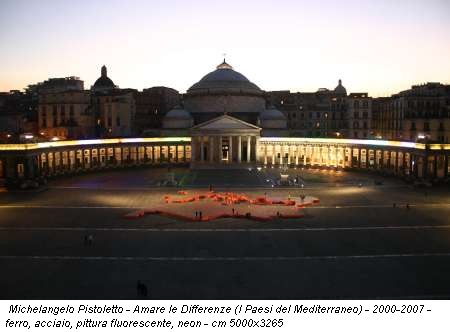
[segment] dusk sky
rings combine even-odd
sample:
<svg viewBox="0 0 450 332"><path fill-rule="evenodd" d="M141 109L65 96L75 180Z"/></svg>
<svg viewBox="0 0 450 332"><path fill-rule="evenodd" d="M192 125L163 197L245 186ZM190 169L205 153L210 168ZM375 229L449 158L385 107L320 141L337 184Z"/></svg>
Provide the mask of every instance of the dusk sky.
<svg viewBox="0 0 450 332"><path fill-rule="evenodd" d="M140 89L160 85L169 86L183 92L221 62L223 53L227 54L228 62L264 90L316 91L319 87L334 88L340 77L349 92L369 92L371 96L385 96L427 81L450 83L450 0L311 1L289 0L265 1L204 0L192 1L173 0L149 1L96 1L92 0L62 1L42 0L38 1L0 0L0 91L19 89L51 77L78 76L85 81L85 88L89 88L100 74L100 68L104 63L108 68L108 75L119 87Z"/></svg>

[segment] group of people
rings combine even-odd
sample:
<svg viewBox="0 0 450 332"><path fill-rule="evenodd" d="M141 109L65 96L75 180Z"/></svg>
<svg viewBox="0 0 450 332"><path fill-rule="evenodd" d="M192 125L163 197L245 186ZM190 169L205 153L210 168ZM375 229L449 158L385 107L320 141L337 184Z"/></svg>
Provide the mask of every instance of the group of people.
<svg viewBox="0 0 450 332"><path fill-rule="evenodd" d="M94 237L92 234L89 234L84 236L84 246L88 246L89 247L93 245Z"/></svg>

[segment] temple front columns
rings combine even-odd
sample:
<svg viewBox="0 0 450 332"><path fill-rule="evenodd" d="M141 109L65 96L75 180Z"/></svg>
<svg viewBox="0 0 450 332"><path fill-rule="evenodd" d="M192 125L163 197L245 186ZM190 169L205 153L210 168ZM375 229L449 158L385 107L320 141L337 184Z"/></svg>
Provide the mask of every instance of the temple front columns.
<svg viewBox="0 0 450 332"><path fill-rule="evenodd" d="M237 162L240 163L241 163L242 146L242 140L241 136L238 136L237 138L238 140L237 145L238 143L237 150Z"/></svg>
<svg viewBox="0 0 450 332"><path fill-rule="evenodd" d="M223 148L222 144L223 146L223 141L222 136L219 136L219 163L222 163L223 155Z"/></svg>
<svg viewBox="0 0 450 332"><path fill-rule="evenodd" d="M228 140L229 144L227 145L229 145L228 156L228 163L232 163L233 161L233 137L231 136L229 136Z"/></svg>
<svg viewBox="0 0 450 332"><path fill-rule="evenodd" d="M196 156L195 158L196 150L196 137L194 136L192 137L191 152L191 161L194 162L196 161ZM152 159L154 162L154 149L152 149L152 155L153 153Z"/></svg>
<svg viewBox="0 0 450 332"><path fill-rule="evenodd" d="M247 136L247 152L246 150L247 158L247 162L250 162L251 152L251 136Z"/></svg>
<svg viewBox="0 0 450 332"><path fill-rule="evenodd" d="M214 161L214 138L213 136L209 136L208 138L209 142L209 159L211 163Z"/></svg>
<svg viewBox="0 0 450 332"><path fill-rule="evenodd" d="M204 151L204 137L201 136L200 139L200 154L201 162L204 162L205 158Z"/></svg>

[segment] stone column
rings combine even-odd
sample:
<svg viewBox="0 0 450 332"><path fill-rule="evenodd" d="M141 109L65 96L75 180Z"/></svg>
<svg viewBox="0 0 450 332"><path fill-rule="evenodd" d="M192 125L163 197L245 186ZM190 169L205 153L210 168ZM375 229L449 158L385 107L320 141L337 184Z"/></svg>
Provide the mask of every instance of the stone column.
<svg viewBox="0 0 450 332"><path fill-rule="evenodd" d="M200 138L200 154L201 162L204 162L205 158L204 151L204 138L202 135Z"/></svg>
<svg viewBox="0 0 450 332"><path fill-rule="evenodd" d="M339 161L338 156L339 158L338 149L339 149L338 146L335 146L335 167L338 168L339 166Z"/></svg>
<svg viewBox="0 0 450 332"><path fill-rule="evenodd" d="M223 154L222 149L223 140L222 142L222 136L219 136L219 148L218 146L219 150L219 163L223 162L222 161Z"/></svg>
<svg viewBox="0 0 450 332"><path fill-rule="evenodd" d="M196 136L192 136L191 147L191 162L195 162L196 158L195 156L196 152ZM153 148L152 151L153 153ZM154 161L154 158L153 159Z"/></svg>
<svg viewBox="0 0 450 332"><path fill-rule="evenodd" d="M444 170L444 177L446 178L448 175L449 160L449 158L450 160L449 155L446 154L445 157L445 161L444 165L445 169Z"/></svg>
<svg viewBox="0 0 450 332"><path fill-rule="evenodd" d="M352 168L353 166L353 147L350 147L350 162L349 167Z"/></svg>
<svg viewBox="0 0 450 332"><path fill-rule="evenodd" d="M256 136L255 137L255 162L258 163L259 161L259 152L260 138Z"/></svg>
<svg viewBox="0 0 450 332"><path fill-rule="evenodd" d="M399 158L398 151L395 151L395 174L398 174Z"/></svg>
<svg viewBox="0 0 450 332"><path fill-rule="evenodd" d="M391 166L391 152L389 149L387 152L387 158L388 156L387 161L387 169L390 170Z"/></svg>
<svg viewBox="0 0 450 332"><path fill-rule="evenodd" d="M413 156L410 151L409 154L409 176L413 176L414 174L415 166L416 168L415 161L414 156Z"/></svg>
<svg viewBox="0 0 450 332"><path fill-rule="evenodd" d="M272 168L275 164L275 156L276 152L275 150L276 146L274 145L272 145Z"/></svg>
<svg viewBox="0 0 450 332"><path fill-rule="evenodd" d="M434 155L433 170L433 178L438 178L437 172L438 172L437 162L438 156L437 154Z"/></svg>
<svg viewBox="0 0 450 332"><path fill-rule="evenodd" d="M406 164L405 166L406 162L405 153L406 152L402 151L402 175L405 175L406 171Z"/></svg>
<svg viewBox="0 0 450 332"><path fill-rule="evenodd" d="M214 161L214 137L212 136L210 136L208 137L209 141L209 157L210 163L213 163Z"/></svg>
<svg viewBox="0 0 450 332"><path fill-rule="evenodd" d="M361 164L362 152L360 146L358 149L358 169L361 169Z"/></svg>
<svg viewBox="0 0 450 332"><path fill-rule="evenodd" d="M287 159L287 163L288 167L290 165L291 157L291 146L289 145L287 145L287 152L288 156Z"/></svg>
<svg viewBox="0 0 450 332"><path fill-rule="evenodd" d="M240 163L241 163L242 143L241 135L237 137L238 140L237 145L238 143L237 150L237 162Z"/></svg>
<svg viewBox="0 0 450 332"><path fill-rule="evenodd" d="M228 158L228 163L233 163L233 148L232 150L233 142L233 137L231 136L229 136L228 141L229 139L229 143Z"/></svg>
<svg viewBox="0 0 450 332"><path fill-rule="evenodd" d="M298 166L299 162L299 155L300 147L301 146L297 145L295 147L295 165Z"/></svg>
<svg viewBox="0 0 450 332"><path fill-rule="evenodd" d="M267 154L268 146L266 143L264 146L264 165L267 165L268 161L268 157Z"/></svg>
<svg viewBox="0 0 450 332"><path fill-rule="evenodd" d="M251 144L250 146L251 142L251 136L247 136L247 162L250 162L251 152Z"/></svg>

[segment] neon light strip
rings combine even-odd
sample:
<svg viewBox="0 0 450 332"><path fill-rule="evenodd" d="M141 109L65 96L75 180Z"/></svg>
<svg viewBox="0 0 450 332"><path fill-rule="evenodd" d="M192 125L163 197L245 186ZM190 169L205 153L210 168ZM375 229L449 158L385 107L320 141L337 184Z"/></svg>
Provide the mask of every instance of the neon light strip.
<svg viewBox="0 0 450 332"><path fill-rule="evenodd" d="M394 147L400 147L420 149L425 149L427 144L411 142L393 141L380 140L348 139L322 138L299 138L285 137L287 138L279 137L264 137L260 139L260 142L268 142L266 143L275 142L283 142L319 144L333 144L356 145L385 146Z"/></svg>
<svg viewBox="0 0 450 332"><path fill-rule="evenodd" d="M125 138L105 139L83 140L61 141L56 141L35 143L17 144L6 144L0 145L0 150L29 150L45 148L58 147L74 146L95 145L107 145L111 144L132 143L154 143L177 142L190 142L192 138L188 137L160 137L156 138Z"/></svg>
<svg viewBox="0 0 450 332"><path fill-rule="evenodd" d="M4 151L31 150L45 148L53 148L72 146L97 145L103 145L127 143L156 143L185 142L187 143L191 141L191 137L157 137L155 138L121 138L103 139L83 140L61 141L55 141L35 143L15 144L0 144L0 151ZM326 138L305 138L283 137L262 137L259 142L273 143L282 142L308 144L330 144L353 145L383 146L390 147L398 147L418 149L422 150L426 148L426 144L422 143L394 141L378 140L348 139ZM430 150L450 150L450 144L429 144Z"/></svg>

